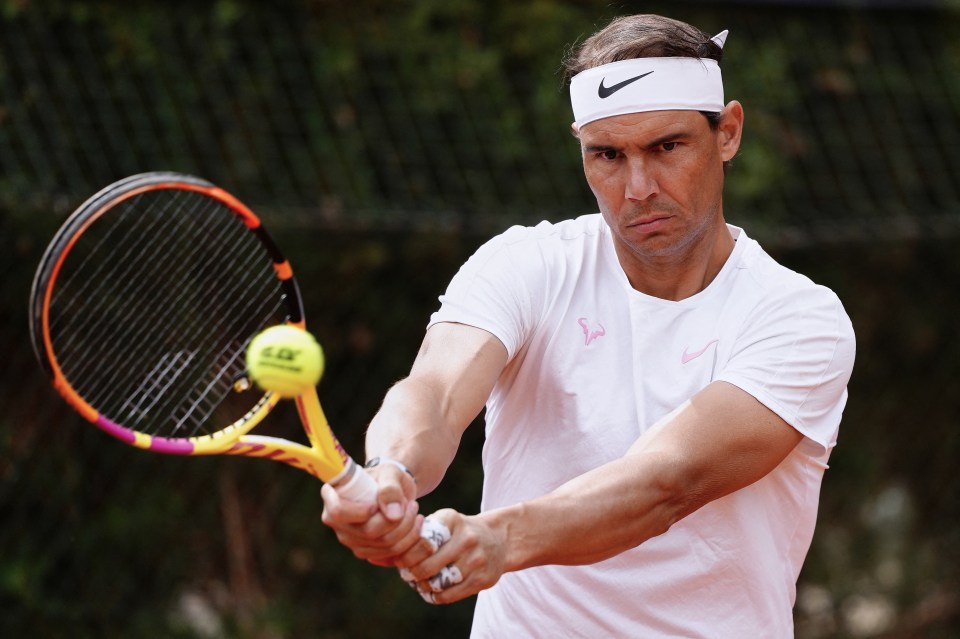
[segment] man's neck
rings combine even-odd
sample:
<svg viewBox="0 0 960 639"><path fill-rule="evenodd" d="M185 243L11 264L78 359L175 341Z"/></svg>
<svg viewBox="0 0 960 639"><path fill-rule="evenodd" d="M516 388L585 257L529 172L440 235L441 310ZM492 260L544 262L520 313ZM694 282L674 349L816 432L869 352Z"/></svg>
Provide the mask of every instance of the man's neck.
<svg viewBox="0 0 960 639"><path fill-rule="evenodd" d="M641 293L666 300L677 301L693 296L707 288L720 272L735 247L735 240L725 223L700 237L688 246L666 255L650 256L639 256L628 252L620 245L615 246L619 262L623 268L632 287Z"/></svg>

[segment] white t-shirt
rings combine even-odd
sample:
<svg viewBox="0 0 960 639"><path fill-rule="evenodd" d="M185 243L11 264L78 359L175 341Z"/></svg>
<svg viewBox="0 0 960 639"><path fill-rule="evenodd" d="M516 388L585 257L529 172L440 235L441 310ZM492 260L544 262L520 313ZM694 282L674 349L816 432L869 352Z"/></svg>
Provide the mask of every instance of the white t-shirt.
<svg viewBox="0 0 960 639"><path fill-rule="evenodd" d="M484 245L466 262L451 283L430 323L457 322L488 330L506 346L510 360L487 402L482 510L497 508L542 495L586 471L623 456L641 434L712 381L723 380L746 390L805 436L798 447L769 475L748 487L713 502L672 526L667 532L613 558L586 566L543 566L506 574L477 600L472 636L479 638L553 637L792 637L795 584L814 530L821 479L836 438L855 352L852 326L835 294L778 264L739 228L729 227L738 242L721 271L704 291L678 302L648 296L631 288L615 254L610 231L598 214L564 222L512 228Z"/></svg>

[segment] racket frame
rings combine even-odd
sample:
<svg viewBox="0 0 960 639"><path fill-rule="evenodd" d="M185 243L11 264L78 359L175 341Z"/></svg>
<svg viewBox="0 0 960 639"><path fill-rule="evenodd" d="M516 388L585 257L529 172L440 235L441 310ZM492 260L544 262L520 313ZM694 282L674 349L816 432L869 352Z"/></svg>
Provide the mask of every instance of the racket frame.
<svg viewBox="0 0 960 639"><path fill-rule="evenodd" d="M58 362L50 333L50 305L58 274L69 253L83 233L100 218L122 202L151 191L173 188L200 193L225 205L256 235L273 261L273 267L287 298L288 324L305 330L302 299L291 266L262 225L258 216L230 193L200 178L174 172L155 172L135 175L111 184L89 198L65 221L43 255L31 289L31 340L36 356L52 381L52 385L74 410L103 431L131 446L159 453L183 455L235 455L266 458L286 463L336 486L358 482L365 484L361 492L369 496L370 485L359 476L370 478L349 456L332 433L313 386L296 399L297 409L311 446L271 436L248 434L279 404L280 396L268 391L240 418L213 433L186 438L171 438L142 433L119 424L102 414L81 396L66 377Z"/></svg>

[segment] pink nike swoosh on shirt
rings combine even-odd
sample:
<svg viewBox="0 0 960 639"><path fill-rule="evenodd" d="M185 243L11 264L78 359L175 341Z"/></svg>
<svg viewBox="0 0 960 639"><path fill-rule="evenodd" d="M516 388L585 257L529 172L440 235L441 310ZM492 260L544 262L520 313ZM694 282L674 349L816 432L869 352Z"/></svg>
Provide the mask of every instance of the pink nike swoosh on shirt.
<svg viewBox="0 0 960 639"><path fill-rule="evenodd" d="M688 348L685 349L681 357L681 363L686 364L691 361L699 357L705 353L712 345L718 343L719 339L714 339L707 343L701 350L691 353L688 352Z"/></svg>

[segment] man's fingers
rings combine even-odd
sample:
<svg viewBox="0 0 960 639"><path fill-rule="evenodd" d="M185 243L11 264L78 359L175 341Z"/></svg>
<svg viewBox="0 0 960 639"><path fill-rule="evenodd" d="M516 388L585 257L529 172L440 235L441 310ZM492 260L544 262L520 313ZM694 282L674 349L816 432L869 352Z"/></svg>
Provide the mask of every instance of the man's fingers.
<svg viewBox="0 0 960 639"><path fill-rule="evenodd" d="M340 524L361 524L369 520L371 516L377 509L377 505L353 501L341 498L334 488L328 484L324 484L321 489L321 496L324 502L322 520L327 526L335 527Z"/></svg>
<svg viewBox="0 0 960 639"><path fill-rule="evenodd" d="M460 553L460 544L454 544L450 543L458 521L459 513L450 509L443 509L428 516L425 520L421 532L422 542L411 549L410 556L403 556L404 565L417 567L413 572L417 580L425 580L437 574L443 568L456 559Z"/></svg>
<svg viewBox="0 0 960 639"><path fill-rule="evenodd" d="M338 539L352 550L357 557L381 565L397 566L400 557L421 541L419 531L423 518L419 515L417 502L409 502L403 519L398 522L390 522L379 513L373 516L369 522L360 526L337 530Z"/></svg>
<svg viewBox="0 0 960 639"><path fill-rule="evenodd" d="M339 541L351 550L355 556L376 565L396 567L403 564L401 557L425 542L419 537L423 518L419 513L419 504L415 499L415 486L411 477L391 465L370 469L379 485L377 504L363 504L343 499L330 485L324 485L321 489L324 506L322 517L323 523L333 529ZM428 550L413 554L419 561L433 551Z"/></svg>
<svg viewBox="0 0 960 639"><path fill-rule="evenodd" d="M448 508L428 516L424 523L434 520L438 525L442 523L441 533L447 535L446 540L435 552L403 571L403 579L418 591L423 599L431 603L444 604L461 600L495 584L504 572L503 538L483 522L482 516L467 517Z"/></svg>
<svg viewBox="0 0 960 639"><path fill-rule="evenodd" d="M392 465L382 465L374 468L375 476L379 485L378 502L381 513L389 520L394 521L402 519L405 514L404 506L415 499L416 489L411 477Z"/></svg>
<svg viewBox="0 0 960 639"><path fill-rule="evenodd" d="M435 545L429 540L422 537L420 531L417 531L416 536L410 548L401 556L397 558L396 565L400 567L408 567L417 565L435 553Z"/></svg>

